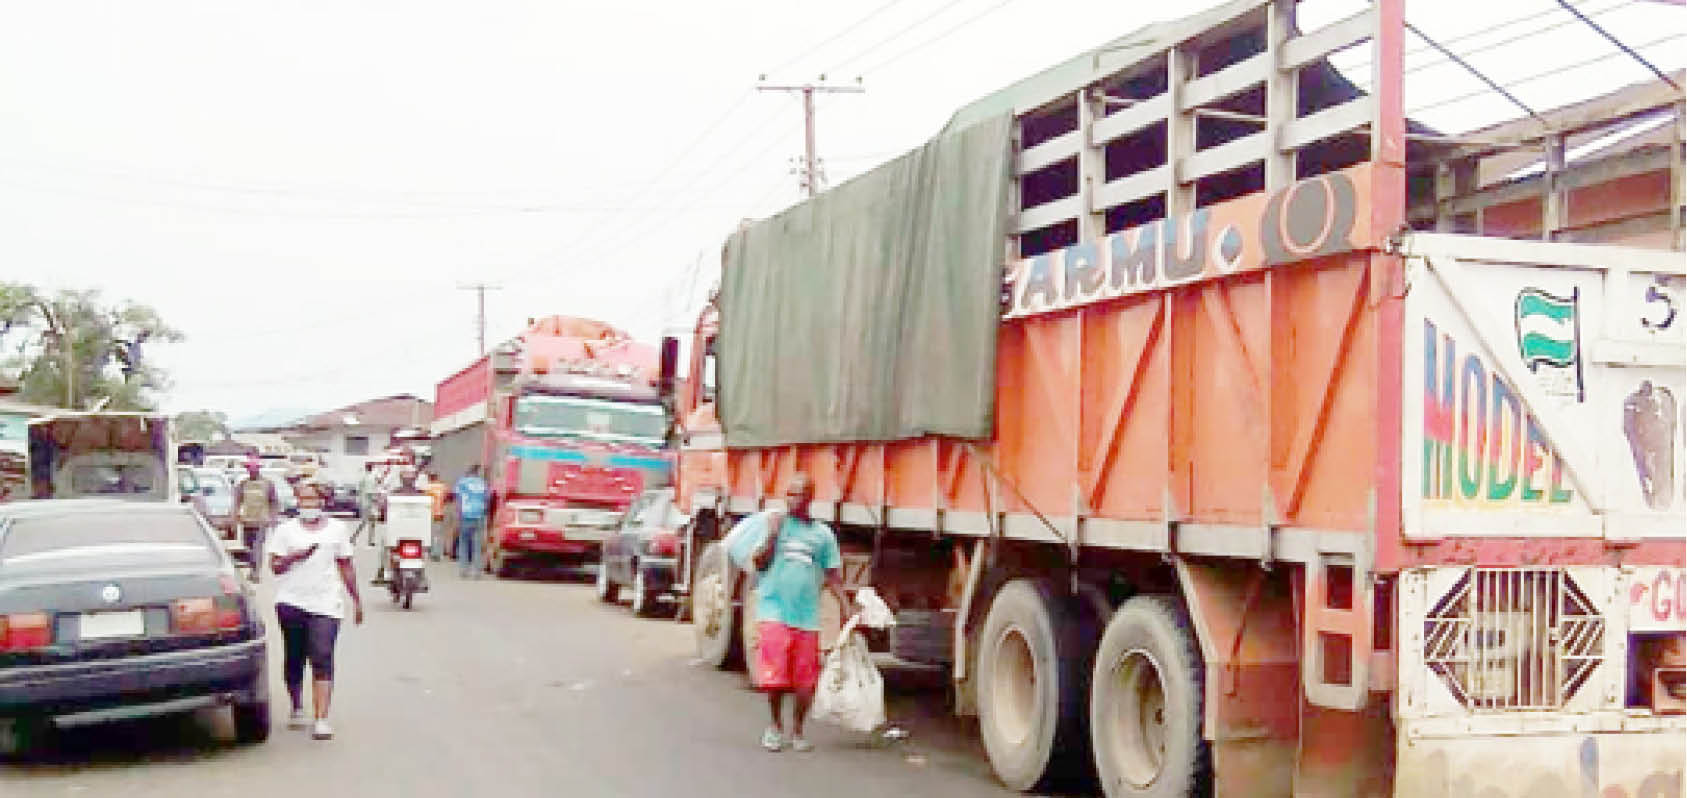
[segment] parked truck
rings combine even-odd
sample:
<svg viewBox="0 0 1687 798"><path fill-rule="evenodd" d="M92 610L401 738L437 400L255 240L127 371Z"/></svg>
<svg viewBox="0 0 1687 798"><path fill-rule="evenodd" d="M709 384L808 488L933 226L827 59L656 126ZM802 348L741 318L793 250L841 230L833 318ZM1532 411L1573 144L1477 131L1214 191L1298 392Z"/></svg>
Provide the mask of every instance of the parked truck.
<svg viewBox="0 0 1687 798"><path fill-rule="evenodd" d="M1299 29L1291 0L1240 0L1179 22L1150 26L962 108L933 142L787 212L741 229L724 246L721 289L697 322L676 407L681 437L680 504L690 517L692 608L700 657L725 667L752 648L753 606L718 541L737 519L778 501L785 480L801 471L818 485L814 514L838 530L849 586L871 585L900 611L889 654L950 669L955 710L975 716L995 776L1017 790L1093 777L1106 795L1682 795L1687 732L1683 711L1684 571L1683 407L1682 92L1663 80L1468 137L1441 136L1403 118L1401 0L1380 0L1327 27ZM1669 140L1607 149L1581 162L1547 154L1661 117ZM1326 63L1328 53L1368 41L1374 61L1372 92L1361 92Z"/></svg>
<svg viewBox="0 0 1687 798"><path fill-rule="evenodd" d="M132 499L174 501L184 498L178 496L176 457L170 418L163 414L132 412L78 412L64 411L29 420L27 466L31 497L36 499L111 496Z"/></svg>
<svg viewBox="0 0 1687 798"><path fill-rule="evenodd" d="M554 316L532 323L527 330L438 384L431 456L433 469L451 484L472 465L480 465L494 492L494 516L487 529L488 566L501 576L518 560L543 559L575 564L596 561L603 539L613 531L631 501L645 488L671 485L672 457L667 445L669 421L656 389L658 367L656 350L607 325L591 320Z"/></svg>

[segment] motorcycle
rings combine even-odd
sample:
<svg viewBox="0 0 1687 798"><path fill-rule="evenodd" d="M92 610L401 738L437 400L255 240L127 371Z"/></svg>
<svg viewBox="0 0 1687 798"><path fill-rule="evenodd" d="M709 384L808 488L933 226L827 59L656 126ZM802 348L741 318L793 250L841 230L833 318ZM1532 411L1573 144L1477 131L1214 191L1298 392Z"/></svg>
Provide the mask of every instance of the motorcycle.
<svg viewBox="0 0 1687 798"><path fill-rule="evenodd" d="M425 564L427 547L423 541L411 537L400 540L390 549L389 572L391 576L388 586L394 603L399 604L405 609L411 609L415 593L428 591Z"/></svg>
<svg viewBox="0 0 1687 798"><path fill-rule="evenodd" d="M429 591L426 569L426 562L431 540L432 498L425 495L414 496L392 495L387 499L386 547L389 579L387 585L393 601L406 609L411 609L415 594Z"/></svg>

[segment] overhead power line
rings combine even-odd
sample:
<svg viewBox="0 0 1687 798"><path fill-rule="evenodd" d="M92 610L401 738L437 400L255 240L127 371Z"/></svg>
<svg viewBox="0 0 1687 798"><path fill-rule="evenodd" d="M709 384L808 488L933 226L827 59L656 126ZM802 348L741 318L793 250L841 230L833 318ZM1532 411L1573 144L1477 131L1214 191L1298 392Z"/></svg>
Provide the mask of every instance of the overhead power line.
<svg viewBox="0 0 1687 798"><path fill-rule="evenodd" d="M1559 5L1567 11L1617 47L1653 72L1659 79L1677 90L1681 88L1674 80L1655 65L1580 11L1566 0L1558 0Z"/></svg>
<svg viewBox="0 0 1687 798"><path fill-rule="evenodd" d="M1509 89L1614 59L1624 57L1625 53L1613 52L1593 58L1561 66L1548 70L1501 83L1500 85ZM1407 113L1415 113L1445 106L1488 95L1489 91L1481 90L1438 100L1407 109ZM1687 36L1679 33L1663 37L1637 46L1640 51L1681 39Z"/></svg>
<svg viewBox="0 0 1687 798"><path fill-rule="evenodd" d="M856 20L852 23L771 69L769 73L776 73L796 64L830 44L837 41L860 27L877 16L905 0L889 0Z"/></svg>
<svg viewBox="0 0 1687 798"><path fill-rule="evenodd" d="M1497 83L1458 55L1437 42L1407 21L1404 26L1410 31L1438 50L1450 60L1459 65L1494 91L1524 111L1545 127L1550 127L1549 123L1535 111L1503 86Z"/></svg>
<svg viewBox="0 0 1687 798"><path fill-rule="evenodd" d="M1561 19L1554 23L1515 34L1499 40L1456 51L1460 57L1468 57L1495 50L1577 24L1575 19ZM1494 34L1515 26L1519 23L1542 18L1560 16L1560 11L1554 7L1545 11L1511 19L1493 26L1451 37L1436 39L1450 50L1453 45ZM1404 74L1412 74L1453 63L1443 56L1406 66ZM1360 86L1369 86L1368 69L1373 62L1367 58L1353 62L1350 72L1354 73ZM1611 6L1588 12L1593 17L1603 16L1624 8L1637 5L1642 0L1624 0ZM1426 43L1405 51L1406 58L1425 53L1441 54L1438 47Z"/></svg>
<svg viewBox="0 0 1687 798"><path fill-rule="evenodd" d="M1002 0L995 4L964 20L939 34L861 70L862 74L868 74L889 66L914 53L924 49L943 40L1000 9L1017 0Z"/></svg>
<svg viewBox="0 0 1687 798"><path fill-rule="evenodd" d="M921 18L861 51L826 70L826 74L838 74L842 72L844 67L850 64L855 63L912 32L920 26L941 15L950 9L963 4L967 0L951 0Z"/></svg>

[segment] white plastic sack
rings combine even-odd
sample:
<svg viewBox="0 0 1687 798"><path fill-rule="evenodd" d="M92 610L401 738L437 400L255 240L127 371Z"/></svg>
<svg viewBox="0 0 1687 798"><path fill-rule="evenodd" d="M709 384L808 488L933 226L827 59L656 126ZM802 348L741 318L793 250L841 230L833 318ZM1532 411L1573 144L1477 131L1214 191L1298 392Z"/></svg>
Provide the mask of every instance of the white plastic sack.
<svg viewBox="0 0 1687 798"><path fill-rule="evenodd" d="M882 678L871 659L865 639L853 631L861 616L855 616L845 625L839 642L827 656L820 676L810 714L811 719L827 722L858 732L868 733L884 724L886 720Z"/></svg>
<svg viewBox="0 0 1687 798"><path fill-rule="evenodd" d="M860 607L860 625L875 629L884 629L895 625L896 621L894 615L887 605L870 585L859 589L856 594L856 602Z"/></svg>

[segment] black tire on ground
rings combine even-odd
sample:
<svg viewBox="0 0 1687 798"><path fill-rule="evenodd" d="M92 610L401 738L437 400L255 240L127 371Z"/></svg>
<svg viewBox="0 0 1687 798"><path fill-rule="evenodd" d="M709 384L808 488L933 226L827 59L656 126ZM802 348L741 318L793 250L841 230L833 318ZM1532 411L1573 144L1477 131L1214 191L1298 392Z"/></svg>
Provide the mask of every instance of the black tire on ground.
<svg viewBox="0 0 1687 798"><path fill-rule="evenodd" d="M402 608L406 610L412 610L413 600L416 590L416 585L412 582L406 586L403 595L402 604Z"/></svg>
<svg viewBox="0 0 1687 798"><path fill-rule="evenodd" d="M1141 595L1128 600L1112 617L1102 637L1095 660L1089 708L1092 746L1098 778L1107 798L1124 798L1210 795L1211 751L1202 734L1203 674L1195 634L1185 611L1174 598L1162 595Z"/></svg>
<svg viewBox="0 0 1687 798"><path fill-rule="evenodd" d="M724 550L719 542L710 542L699 555L692 591L694 636L697 655L704 663L722 670L742 666L744 657L739 631L739 613L732 602L733 575Z"/></svg>
<svg viewBox="0 0 1687 798"><path fill-rule="evenodd" d="M58 729L51 718L39 716L31 715L10 719L9 748L0 743L0 753L12 758L22 759L38 755L56 746L58 741ZM0 724L8 721L0 720Z"/></svg>
<svg viewBox="0 0 1687 798"><path fill-rule="evenodd" d="M645 577L635 560L632 567L634 571L634 581L631 587L631 609L636 616L647 617L654 615L659 605L657 594L647 587Z"/></svg>
<svg viewBox="0 0 1687 798"><path fill-rule="evenodd" d="M1004 585L995 595L980 634L976 675L981 735L995 774L1007 787L1023 791L1049 786L1051 782L1075 781L1086 768L1087 745L1082 730L1085 655L1070 612L1045 582L1020 578Z"/></svg>
<svg viewBox="0 0 1687 798"><path fill-rule="evenodd" d="M597 571L596 580L596 593L599 600L604 603L613 604L619 599L619 585L608 576L608 564L600 560Z"/></svg>
<svg viewBox="0 0 1687 798"><path fill-rule="evenodd" d="M231 706L236 742L243 744L252 744L264 742L270 735L271 722L269 701L265 699L251 704L235 704Z"/></svg>

